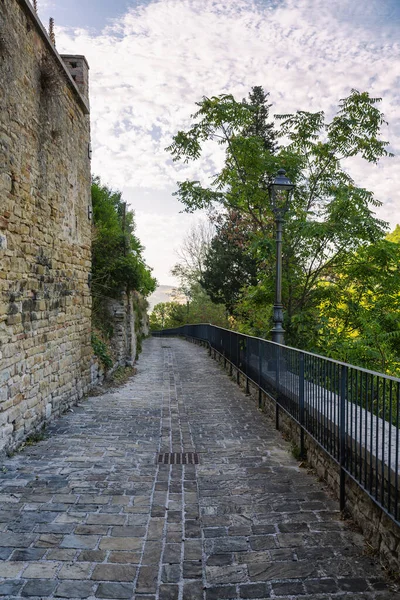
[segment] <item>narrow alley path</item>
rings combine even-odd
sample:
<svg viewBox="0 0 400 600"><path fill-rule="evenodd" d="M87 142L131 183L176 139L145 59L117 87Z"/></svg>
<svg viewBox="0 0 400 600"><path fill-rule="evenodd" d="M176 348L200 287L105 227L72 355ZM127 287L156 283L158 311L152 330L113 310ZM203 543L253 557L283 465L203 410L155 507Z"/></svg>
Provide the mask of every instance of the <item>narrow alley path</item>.
<svg viewBox="0 0 400 600"><path fill-rule="evenodd" d="M170 600L278 599L283 600L398 600L400 596L390 589L376 560L364 554L362 538L339 519L338 504L326 494L321 484L291 457L290 448L253 404L208 355L204 349L177 339L150 339L145 342L136 377L117 391L90 398L57 421L50 429L48 439L28 447L0 465L0 598L64 598ZM158 453L197 453L200 464L172 465L157 463Z"/></svg>

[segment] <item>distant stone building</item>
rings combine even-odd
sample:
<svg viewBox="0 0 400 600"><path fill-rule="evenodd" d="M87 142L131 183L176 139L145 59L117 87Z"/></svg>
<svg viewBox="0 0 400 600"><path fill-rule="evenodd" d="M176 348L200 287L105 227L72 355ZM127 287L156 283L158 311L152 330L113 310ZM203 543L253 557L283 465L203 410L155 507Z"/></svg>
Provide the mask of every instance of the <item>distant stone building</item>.
<svg viewBox="0 0 400 600"><path fill-rule="evenodd" d="M0 452L14 447L44 421L59 413L82 396L90 381L91 346L90 342L91 312L90 279L91 260L90 133L88 91L88 66L84 56L59 56L28 0L1 0L0 5L0 336Z"/></svg>

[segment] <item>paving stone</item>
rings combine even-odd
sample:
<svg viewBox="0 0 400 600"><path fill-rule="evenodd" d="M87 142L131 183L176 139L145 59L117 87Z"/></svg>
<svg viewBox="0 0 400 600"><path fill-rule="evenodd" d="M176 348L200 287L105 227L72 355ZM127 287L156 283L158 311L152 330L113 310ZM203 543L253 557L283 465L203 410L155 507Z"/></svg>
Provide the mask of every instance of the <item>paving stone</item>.
<svg viewBox="0 0 400 600"><path fill-rule="evenodd" d="M227 554L222 554L212 555L207 558L206 564L209 566L216 566L229 565L233 564L234 560L234 555L231 553ZM240 562L242 554L238 556L238 562ZM247 561L247 555L246 557L245 555L243 560Z"/></svg>
<svg viewBox="0 0 400 600"><path fill-rule="evenodd" d="M240 585L240 598L245 599L252 599L256 598L259 599L270 598L270 593L266 583L257 583L255 584L246 584Z"/></svg>
<svg viewBox="0 0 400 600"><path fill-rule="evenodd" d="M341 591L350 592L363 592L367 591L369 587L368 583L365 579L355 578L341 578L337 580L338 586Z"/></svg>
<svg viewBox="0 0 400 600"><path fill-rule="evenodd" d="M181 563L181 558L182 544L166 544L164 549L163 560L164 563Z"/></svg>
<svg viewBox="0 0 400 600"><path fill-rule="evenodd" d="M111 536L120 537L143 537L146 533L146 528L143 526L125 526L123 527L113 527L111 532Z"/></svg>
<svg viewBox="0 0 400 600"><path fill-rule="evenodd" d="M92 525L124 525L126 520L126 516L122 515L108 514L103 513L99 514L89 514L87 520L87 524Z"/></svg>
<svg viewBox="0 0 400 600"><path fill-rule="evenodd" d="M162 539L163 535L164 525L165 521L162 519L151 518L149 523L147 539L149 540L153 540Z"/></svg>
<svg viewBox="0 0 400 600"><path fill-rule="evenodd" d="M216 586L210 587L206 589L206 600L232 600L237 598L236 586L229 585L225 586Z"/></svg>
<svg viewBox="0 0 400 600"><path fill-rule="evenodd" d="M46 549L34 548L29 548L27 549L15 550L12 555L11 558L12 561L20 561L24 562L29 561L36 561L41 559L46 552Z"/></svg>
<svg viewBox="0 0 400 600"><path fill-rule="evenodd" d="M125 550L129 551L142 550L143 542L143 538L119 537L105 537L101 539L99 547L102 550Z"/></svg>
<svg viewBox="0 0 400 600"><path fill-rule="evenodd" d="M60 597L69 599L74 598L87 598L93 595L93 582L89 581L63 581L57 588L55 593L55 597Z"/></svg>
<svg viewBox="0 0 400 600"><path fill-rule="evenodd" d="M178 585L170 584L162 584L159 588L159 600L178 600L179 596L179 587Z"/></svg>
<svg viewBox="0 0 400 600"><path fill-rule="evenodd" d="M11 555L14 550L14 548L9 548L3 547L5 548L0 548L0 560L7 560Z"/></svg>
<svg viewBox="0 0 400 600"><path fill-rule="evenodd" d="M305 591L304 586L301 582L295 582L272 582L272 588L273 592L276 597L285 596L300 596L305 595ZM324 591L322 586L322 589L314 590L320 592ZM331 590L325 590L328 591L333 591Z"/></svg>
<svg viewBox="0 0 400 600"><path fill-rule="evenodd" d="M29 563L22 576L26 579L43 579L47 578L50 579L55 577L59 566L57 562L44 561L42 562L33 562Z"/></svg>
<svg viewBox="0 0 400 600"><path fill-rule="evenodd" d="M95 580L110 581L129 582L133 581L136 575L136 568L131 565L109 564L101 564L95 566L91 578Z"/></svg>
<svg viewBox="0 0 400 600"><path fill-rule="evenodd" d="M73 530L75 535L107 535L109 527L105 525L76 525Z"/></svg>
<svg viewBox="0 0 400 600"><path fill-rule="evenodd" d="M125 551L127 552L112 551L109 555L107 560L111 563L117 563L128 564L126 563L138 564L141 562L142 554L141 552L133 552Z"/></svg>
<svg viewBox="0 0 400 600"><path fill-rule="evenodd" d="M77 558L78 561L87 562L103 562L107 556L107 552L104 550L82 550L79 554ZM61 560L63 559L58 559Z"/></svg>
<svg viewBox="0 0 400 600"><path fill-rule="evenodd" d="M217 566L206 567L206 578L208 583L213 584L220 584L239 583L247 581L247 567L241 565L233 566L225 566L221 567Z"/></svg>
<svg viewBox="0 0 400 600"><path fill-rule="evenodd" d="M20 562L13 562L0 562L0 578L16 578L25 566L25 564Z"/></svg>
<svg viewBox="0 0 400 600"><path fill-rule="evenodd" d="M0 583L0 596L8 597L9 596L17 596L21 589L24 582L20 580L14 580L10 579Z"/></svg>
<svg viewBox="0 0 400 600"><path fill-rule="evenodd" d="M162 552L162 546L161 542L147 541L144 548L142 565L157 565L159 564Z"/></svg>
<svg viewBox="0 0 400 600"><path fill-rule="evenodd" d="M256 562L248 564L248 571L250 580L255 581L263 581L276 580L293 579L306 578L315 575L315 565L303 562L293 562Z"/></svg>
<svg viewBox="0 0 400 600"><path fill-rule="evenodd" d="M73 561L77 553L77 549L61 549L55 548L47 551L46 560L59 561Z"/></svg>
<svg viewBox="0 0 400 600"><path fill-rule="evenodd" d="M34 540L35 540L36 536L32 535L16 533L7 533L1 533L0 540L0 547L15 548L25 548L29 547Z"/></svg>
<svg viewBox="0 0 400 600"><path fill-rule="evenodd" d="M202 578L202 565L201 561L183 561L183 579L195 579Z"/></svg>
<svg viewBox="0 0 400 600"><path fill-rule="evenodd" d="M158 572L152 567L144 566L140 568L136 589L136 592L141 594L146 593L156 592L158 585Z"/></svg>
<svg viewBox="0 0 400 600"><path fill-rule="evenodd" d="M180 565L175 564L169 565L163 565L161 575L161 579L163 583L175 583L180 581L181 577L181 569Z"/></svg>
<svg viewBox="0 0 400 600"><path fill-rule="evenodd" d="M38 539L35 543L35 547L45 548L49 548L58 547L61 543L63 537L62 535L52 534L41 534Z"/></svg>
<svg viewBox="0 0 400 600"><path fill-rule="evenodd" d="M183 588L183 597L182 595L183 600L203 600L204 593L203 590L203 584L200 582L185 582Z"/></svg>
<svg viewBox="0 0 400 600"><path fill-rule="evenodd" d="M249 538L250 548L253 550L260 550L273 549L277 547L277 541L275 537L276 536L268 535L258 536L252 536Z"/></svg>
<svg viewBox="0 0 400 600"><path fill-rule="evenodd" d="M58 573L57 577L62 580L64 579L75 580L81 580L88 579L91 569L91 563L78 562L72 563L64 564L61 569Z"/></svg>
<svg viewBox="0 0 400 600"><path fill-rule="evenodd" d="M132 584L124 583L101 583L98 588L96 592L96 598L119 599L131 599L133 595L133 591L134 587Z"/></svg>
<svg viewBox="0 0 400 600"><path fill-rule="evenodd" d="M22 596L27 597L35 596L38 597L45 596L49 596L53 593L59 583L55 580L43 579L44 580L37 579L39 580L32 580L27 582L23 588L21 594Z"/></svg>
<svg viewBox="0 0 400 600"><path fill-rule="evenodd" d="M330 593L332 594L338 592L338 587L337 582L333 579L326 579L320 578L312 580L309 579L305 580L304 583L305 588L308 594L321 593Z"/></svg>
<svg viewBox="0 0 400 600"><path fill-rule="evenodd" d="M66 535L60 544L61 548L89 549L94 549L98 543L99 537L91 535Z"/></svg>
<svg viewBox="0 0 400 600"><path fill-rule="evenodd" d="M202 558L202 545L201 540L189 539L190 540L185 540L184 545L184 560L198 560Z"/></svg>

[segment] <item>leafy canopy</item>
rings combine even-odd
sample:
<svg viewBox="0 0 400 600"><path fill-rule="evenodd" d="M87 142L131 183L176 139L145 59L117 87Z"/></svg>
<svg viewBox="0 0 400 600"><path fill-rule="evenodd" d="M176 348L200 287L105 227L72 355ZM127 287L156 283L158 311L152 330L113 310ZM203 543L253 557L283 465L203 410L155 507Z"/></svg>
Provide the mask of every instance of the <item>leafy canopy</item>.
<svg viewBox="0 0 400 600"><path fill-rule="evenodd" d="M340 359L350 356L350 347L354 348L359 364L379 360L372 357L372 333L380 328L372 324L374 315L380 315L384 324L381 334L392 341L384 344L386 357L391 356L397 334L394 316L383 320L384 311L390 312L387 300L391 296L395 316L397 309L398 280L392 275L392 292L385 291L386 269L376 269L373 290L370 276L365 278L370 288L364 286L359 273L371 263L379 266L383 254L392 265L396 250L386 244L399 240L398 228L382 246L388 225L376 217L374 211L381 203L372 192L353 180L348 170L348 160L357 157L372 165L389 156L388 142L382 139L381 132L386 123L379 107L380 99L353 89L349 96L340 100L336 115L328 121L323 112L298 111L292 114L276 115L277 131L268 121L267 94L262 95L259 88L253 88L247 100L239 102L231 95L205 97L199 102L190 127L176 135L168 149L175 161L198 161L206 142L214 142L225 149L225 164L206 184L189 180L178 183L176 194L187 212L217 209L222 225L210 247L202 282L215 300L220 301L237 317L240 326L250 333L253 326L258 335L268 335L275 278L274 218L269 199L268 186L279 168L284 167L295 186L284 228L283 259L283 299L287 343L312 350L324 348ZM234 286L223 288L221 274L228 264L246 265L246 260L255 261L255 278L247 278L247 270L239 272ZM246 240L238 245L236 236L224 235L232 230L232 215L239 215L246 225ZM381 367L393 358L383 358L379 349ZM339 339L346 342L339 349Z"/></svg>
<svg viewBox="0 0 400 600"><path fill-rule="evenodd" d="M143 257L143 248L135 234L134 212L126 209L126 203L122 201L121 193L112 190L101 184L99 177L94 177L92 185L93 227L92 254L92 272L93 276L92 289L94 296L119 296L122 291L128 292L135 290L146 296L155 290L156 281L151 274L151 270L146 264Z"/></svg>

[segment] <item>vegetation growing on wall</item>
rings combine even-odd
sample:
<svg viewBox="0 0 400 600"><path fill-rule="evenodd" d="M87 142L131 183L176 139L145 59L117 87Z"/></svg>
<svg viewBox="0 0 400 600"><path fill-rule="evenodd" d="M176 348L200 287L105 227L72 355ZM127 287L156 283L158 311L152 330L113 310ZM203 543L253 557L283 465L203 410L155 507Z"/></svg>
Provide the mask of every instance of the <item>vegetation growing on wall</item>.
<svg viewBox="0 0 400 600"><path fill-rule="evenodd" d="M112 360L112 352L109 345L109 341L113 333L111 316L108 312L108 302L109 298L120 299L123 293L131 294L135 291L142 296L142 301L136 294L133 299L134 309L137 314L135 322L137 328L147 311L147 303L144 298L152 293L156 286L156 281L143 258L143 247L135 233L135 220L133 211L127 210L126 203L122 200L121 193L113 190L102 184L99 178L95 177L92 184L93 233L92 240L92 280L91 284L93 303L92 319L93 323L92 345L95 353L101 360L104 366L109 367ZM141 336L138 332L138 348L141 344Z"/></svg>

